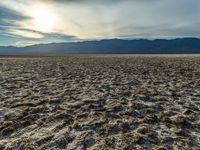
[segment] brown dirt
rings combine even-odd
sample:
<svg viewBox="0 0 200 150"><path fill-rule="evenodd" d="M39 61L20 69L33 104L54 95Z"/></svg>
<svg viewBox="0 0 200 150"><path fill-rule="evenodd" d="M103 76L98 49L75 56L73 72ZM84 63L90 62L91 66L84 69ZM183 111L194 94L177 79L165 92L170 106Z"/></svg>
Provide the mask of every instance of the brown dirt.
<svg viewBox="0 0 200 150"><path fill-rule="evenodd" d="M200 57L96 57L2 57L0 60L0 149L12 150L13 149L25 150L61 149L73 150L78 149L82 150L86 149L95 150L99 149L108 150L115 149L134 150L146 149L150 150L187 149L196 150L200 149L200 61Z"/></svg>

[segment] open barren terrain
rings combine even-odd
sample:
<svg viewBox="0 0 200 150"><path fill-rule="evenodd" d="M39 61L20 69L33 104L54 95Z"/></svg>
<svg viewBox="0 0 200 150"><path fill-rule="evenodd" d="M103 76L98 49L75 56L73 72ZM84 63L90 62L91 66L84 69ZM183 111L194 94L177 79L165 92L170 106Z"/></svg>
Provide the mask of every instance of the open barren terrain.
<svg viewBox="0 0 200 150"><path fill-rule="evenodd" d="M114 149L125 150L173 150L200 150L200 57L127 57L115 57L111 56L107 57L88 57L84 56L76 57L0 57L0 150L39 150L52 149L83 150L87 149L92 150L110 150Z"/></svg>

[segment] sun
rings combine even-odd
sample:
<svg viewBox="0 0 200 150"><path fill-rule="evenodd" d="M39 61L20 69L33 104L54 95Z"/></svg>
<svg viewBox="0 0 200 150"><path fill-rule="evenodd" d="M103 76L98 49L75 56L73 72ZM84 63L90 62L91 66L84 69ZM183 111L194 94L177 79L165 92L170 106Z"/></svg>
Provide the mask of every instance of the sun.
<svg viewBox="0 0 200 150"><path fill-rule="evenodd" d="M31 10L31 16L33 19L34 28L38 30L38 31L45 32L51 32L55 27L56 23L56 19L55 14L51 9L51 8L45 5L38 5L34 6Z"/></svg>

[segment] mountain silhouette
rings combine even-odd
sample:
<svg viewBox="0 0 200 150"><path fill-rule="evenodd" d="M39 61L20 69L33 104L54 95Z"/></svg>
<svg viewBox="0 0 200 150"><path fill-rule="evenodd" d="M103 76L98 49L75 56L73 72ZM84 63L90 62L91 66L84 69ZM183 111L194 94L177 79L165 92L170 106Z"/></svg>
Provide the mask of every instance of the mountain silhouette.
<svg viewBox="0 0 200 150"><path fill-rule="evenodd" d="M23 47L5 46L0 46L0 55L56 55L79 54L193 54L200 53L200 39L196 38L178 38L176 39L167 40L165 39L157 39L153 40L141 39L132 40L114 39L95 41L72 42L70 43L59 43L41 44Z"/></svg>

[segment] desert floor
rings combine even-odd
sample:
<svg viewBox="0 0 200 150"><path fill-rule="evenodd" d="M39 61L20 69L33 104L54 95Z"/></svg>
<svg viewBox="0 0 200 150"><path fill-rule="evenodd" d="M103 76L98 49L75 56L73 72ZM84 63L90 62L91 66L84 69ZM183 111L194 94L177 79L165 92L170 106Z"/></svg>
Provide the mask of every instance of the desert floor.
<svg viewBox="0 0 200 150"><path fill-rule="evenodd" d="M84 149L95 150L110 150L114 149L135 150L145 149L152 150L166 150L170 149L181 150L200 150L200 57L143 57L138 56L114 57L115 56L105 57L70 56L68 57L0 57L0 149L13 150L29 150L55 149L80 150Z"/></svg>

